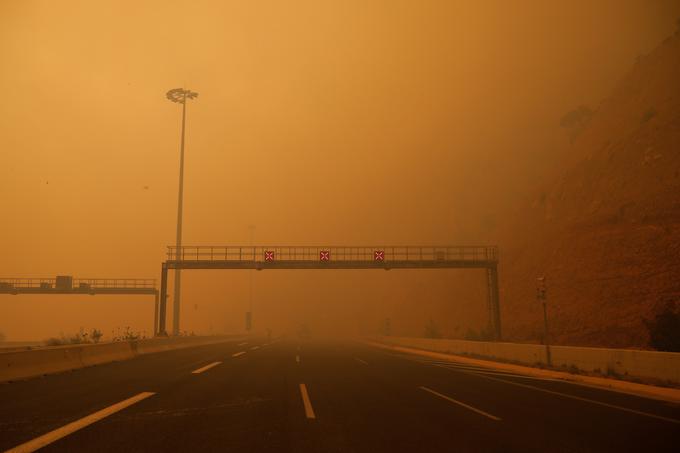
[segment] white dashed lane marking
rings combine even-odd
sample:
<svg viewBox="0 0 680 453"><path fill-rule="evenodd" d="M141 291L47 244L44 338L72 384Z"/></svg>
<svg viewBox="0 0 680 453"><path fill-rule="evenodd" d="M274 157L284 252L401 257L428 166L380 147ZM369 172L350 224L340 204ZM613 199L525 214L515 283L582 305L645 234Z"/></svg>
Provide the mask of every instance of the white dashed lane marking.
<svg viewBox="0 0 680 453"><path fill-rule="evenodd" d="M302 399L304 404L305 414L308 419L315 419L316 417L313 409L311 403L307 390L306 385L302 382L299 386Z"/></svg>
<svg viewBox="0 0 680 453"><path fill-rule="evenodd" d="M192 374L199 374L212 368L222 363L223 362L217 361L205 366L200 368L193 371L192 370Z"/></svg>

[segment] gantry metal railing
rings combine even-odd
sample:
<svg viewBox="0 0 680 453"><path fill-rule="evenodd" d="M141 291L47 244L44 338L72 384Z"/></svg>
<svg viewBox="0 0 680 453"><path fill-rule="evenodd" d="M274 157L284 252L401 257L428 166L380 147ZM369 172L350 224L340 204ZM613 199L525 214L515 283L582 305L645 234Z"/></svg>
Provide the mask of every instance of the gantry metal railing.
<svg viewBox="0 0 680 453"><path fill-rule="evenodd" d="M57 278L0 278L0 289L94 289L155 290L156 286L156 279L151 279L124 278L108 279L88 278L66 279L61 281Z"/></svg>
<svg viewBox="0 0 680 453"><path fill-rule="evenodd" d="M406 261L410 262L427 261L443 261L498 262L498 248L494 246L338 246L273 246L183 246L179 248L172 246L168 246L167 257L169 261L252 261L258 262L277 261L329 261L333 262L392 261Z"/></svg>

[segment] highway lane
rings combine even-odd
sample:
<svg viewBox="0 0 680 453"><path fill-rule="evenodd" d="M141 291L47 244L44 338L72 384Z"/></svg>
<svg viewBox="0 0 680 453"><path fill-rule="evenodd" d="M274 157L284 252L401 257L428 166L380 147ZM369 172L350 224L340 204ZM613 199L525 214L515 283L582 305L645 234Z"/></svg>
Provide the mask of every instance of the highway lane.
<svg viewBox="0 0 680 453"><path fill-rule="evenodd" d="M674 404L561 382L523 377L387 351L356 343L315 343L291 339L268 344L261 340L239 341L143 356L135 359L22 382L0 385L0 452L103 410L116 410L47 445L44 451L290 451L294 452L365 451L673 451L680 441L680 408ZM109 407L134 397L138 399L122 409Z"/></svg>
<svg viewBox="0 0 680 453"><path fill-rule="evenodd" d="M157 391L169 389L187 379L190 372L212 358L223 356L225 351L240 350L238 340L228 342L145 355L129 360L9 383L0 383L0 451L37 436L142 391L153 389Z"/></svg>
<svg viewBox="0 0 680 453"><path fill-rule="evenodd" d="M423 385L503 419L480 432L478 424L466 426L461 436L466 436L468 428L474 432L471 451L674 451L680 439L680 408L676 405L605 390L549 380L528 379L503 373L490 374L488 370L478 370L408 355L387 353L373 350L371 355L363 358L375 365L374 379L385 379L384 385L403 385L404 389ZM377 369L389 369L399 378L387 377ZM448 424L447 419L443 416L434 418L433 423ZM629 412L627 410L639 411L645 414ZM653 418L652 414L666 419Z"/></svg>

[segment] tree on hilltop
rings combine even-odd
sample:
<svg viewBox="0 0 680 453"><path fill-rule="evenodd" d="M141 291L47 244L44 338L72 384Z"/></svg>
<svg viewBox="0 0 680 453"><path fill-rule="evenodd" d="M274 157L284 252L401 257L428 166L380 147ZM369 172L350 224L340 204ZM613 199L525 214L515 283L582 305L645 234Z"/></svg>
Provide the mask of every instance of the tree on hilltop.
<svg viewBox="0 0 680 453"><path fill-rule="evenodd" d="M566 129L568 133L571 142L573 142L578 135L583 131L590 121L594 113L588 106L582 105L575 109L566 113L560 120L560 126Z"/></svg>

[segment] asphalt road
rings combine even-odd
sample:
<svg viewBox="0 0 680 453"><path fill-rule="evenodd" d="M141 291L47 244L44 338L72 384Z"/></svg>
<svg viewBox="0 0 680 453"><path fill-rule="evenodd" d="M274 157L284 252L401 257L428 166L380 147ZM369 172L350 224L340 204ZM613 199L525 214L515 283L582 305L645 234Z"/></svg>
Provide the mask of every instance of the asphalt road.
<svg viewBox="0 0 680 453"><path fill-rule="evenodd" d="M358 343L316 343L290 338L268 344L261 340L238 341L141 356L132 360L12 383L0 384L0 451L26 444L28 452L43 444L44 451L131 452L215 451L220 452L469 452L625 452L629 451L652 452L676 451L680 442L680 405L556 381L520 376L390 352Z"/></svg>

